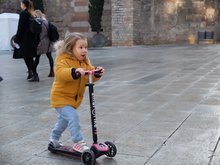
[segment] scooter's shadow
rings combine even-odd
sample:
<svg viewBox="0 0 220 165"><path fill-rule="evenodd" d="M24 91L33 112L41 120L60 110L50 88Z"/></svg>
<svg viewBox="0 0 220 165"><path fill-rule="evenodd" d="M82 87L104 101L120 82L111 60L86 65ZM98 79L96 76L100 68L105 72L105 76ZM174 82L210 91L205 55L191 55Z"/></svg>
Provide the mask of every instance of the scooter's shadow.
<svg viewBox="0 0 220 165"><path fill-rule="evenodd" d="M50 154L48 156L52 158L60 160L61 158L61 160L70 162L70 160L73 164L74 162L74 165L82 165L81 158L74 156L69 155L67 154L61 153L57 154L59 153L53 153L49 152L48 154Z"/></svg>
<svg viewBox="0 0 220 165"><path fill-rule="evenodd" d="M68 161L73 161L71 162L75 164L73 165L82 165L81 158L73 156L71 156L67 154L62 154L50 153L50 152L48 153L50 157L53 156L51 157L55 157L55 159L59 159L60 161L60 159L70 162ZM97 158L96 161L95 165L117 165L117 161L115 159L104 157L106 158L101 157L99 158Z"/></svg>
<svg viewBox="0 0 220 165"><path fill-rule="evenodd" d="M94 165L117 165L117 161L115 159L109 158L105 157L107 158L100 158L96 159L96 164Z"/></svg>

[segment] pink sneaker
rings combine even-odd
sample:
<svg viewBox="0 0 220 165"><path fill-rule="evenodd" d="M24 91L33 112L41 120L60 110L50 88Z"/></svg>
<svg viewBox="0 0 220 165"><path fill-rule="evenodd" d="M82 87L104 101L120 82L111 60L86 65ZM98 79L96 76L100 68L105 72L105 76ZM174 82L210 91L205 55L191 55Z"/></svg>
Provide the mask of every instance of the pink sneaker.
<svg viewBox="0 0 220 165"><path fill-rule="evenodd" d="M78 142L73 144L73 149L77 151L82 153L83 152L88 149L89 149L89 148L86 143L82 140Z"/></svg>

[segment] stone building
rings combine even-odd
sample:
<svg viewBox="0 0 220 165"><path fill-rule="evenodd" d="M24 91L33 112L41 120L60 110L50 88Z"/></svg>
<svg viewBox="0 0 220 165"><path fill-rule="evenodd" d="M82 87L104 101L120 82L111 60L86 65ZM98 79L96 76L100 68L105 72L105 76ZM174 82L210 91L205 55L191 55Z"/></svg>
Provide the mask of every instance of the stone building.
<svg viewBox="0 0 220 165"><path fill-rule="evenodd" d="M125 46L140 45L187 42L194 43L198 40L198 32L209 31L213 31L214 33L215 40L218 41L220 37L219 33L220 33L219 19L220 13L218 12L220 7L220 0L105 0L104 9L102 20L103 33L107 39L106 45L120 46L127 45ZM50 21L57 25L58 28L62 37L69 32L81 32L87 35L90 40L95 33L91 31L88 21L88 0L44 0L45 13ZM19 0L0 0L0 13L7 12L20 12L20 5Z"/></svg>

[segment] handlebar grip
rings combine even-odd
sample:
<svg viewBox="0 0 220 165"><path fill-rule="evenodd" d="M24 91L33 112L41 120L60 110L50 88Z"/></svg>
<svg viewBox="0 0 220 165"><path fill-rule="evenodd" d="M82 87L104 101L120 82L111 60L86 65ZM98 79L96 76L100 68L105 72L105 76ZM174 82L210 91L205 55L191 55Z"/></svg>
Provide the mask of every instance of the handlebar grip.
<svg viewBox="0 0 220 165"><path fill-rule="evenodd" d="M76 78L78 78L82 75L81 74L79 71L76 71L75 74L76 74Z"/></svg>
<svg viewBox="0 0 220 165"><path fill-rule="evenodd" d="M101 70L93 70L89 71L85 71L85 75L89 75L92 74L92 75L96 74L100 74L101 72Z"/></svg>

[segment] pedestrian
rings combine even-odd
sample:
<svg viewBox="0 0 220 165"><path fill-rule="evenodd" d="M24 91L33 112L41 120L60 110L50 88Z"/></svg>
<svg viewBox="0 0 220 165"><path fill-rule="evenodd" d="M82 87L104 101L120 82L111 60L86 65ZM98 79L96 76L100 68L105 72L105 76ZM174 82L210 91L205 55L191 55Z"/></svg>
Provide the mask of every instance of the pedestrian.
<svg viewBox="0 0 220 165"><path fill-rule="evenodd" d="M58 113L58 117L55 125L52 131L50 138L50 143L52 143L54 147L58 147L62 145L59 141L61 135L68 126L71 135L71 139L73 142L73 149L79 152L82 152L88 148L85 142L82 134L80 130L79 115L77 109L80 105L82 101L85 90L85 86L88 81L88 76L85 76L85 70L91 70L95 69L90 62L88 55L87 45L87 40L82 34L78 33L69 33L64 39L56 42L55 45L56 52L55 73L55 78L52 86L51 93L51 107L55 108ZM101 67L95 68L100 71L100 73L93 76L93 80L96 81L103 75L104 71L105 70Z"/></svg>
<svg viewBox="0 0 220 165"><path fill-rule="evenodd" d="M35 68L37 72L37 67L39 63L40 59L40 56L45 53L49 61L50 67L50 71L48 77L54 77L54 71L53 66L54 68L54 63L52 55L52 46L53 44L49 39L48 33L49 23L45 16L41 11L42 10L35 10L34 13L35 17L37 17L41 20L42 24L42 30L40 34L40 41L37 48L37 55L34 62L35 64Z"/></svg>
<svg viewBox="0 0 220 165"><path fill-rule="evenodd" d="M37 51L37 47L39 40L39 35L32 33L29 28L30 22L30 17L33 16L33 3L28 0L22 0L20 5L22 10L20 13L19 17L18 26L16 34L14 41L14 45L19 45L19 52L24 60L28 70L28 74L27 79L29 81L33 81L33 78L35 81L39 80L36 70L34 67L34 62L33 58L36 57Z"/></svg>
<svg viewBox="0 0 220 165"><path fill-rule="evenodd" d="M0 81L4 80L3 79L0 75Z"/></svg>

